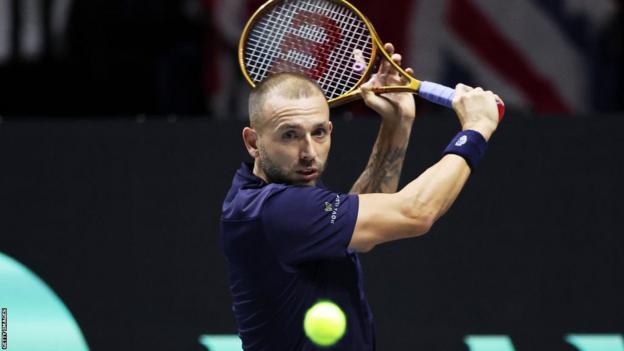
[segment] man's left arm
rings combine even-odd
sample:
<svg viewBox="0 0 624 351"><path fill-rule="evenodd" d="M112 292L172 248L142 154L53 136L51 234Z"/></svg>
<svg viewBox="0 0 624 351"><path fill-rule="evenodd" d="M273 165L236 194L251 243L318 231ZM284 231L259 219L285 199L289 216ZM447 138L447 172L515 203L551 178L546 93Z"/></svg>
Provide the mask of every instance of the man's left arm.
<svg viewBox="0 0 624 351"><path fill-rule="evenodd" d="M350 193L354 194L373 193L392 193L397 191L400 176L415 116L415 102L412 93L393 93L377 95L372 91L373 88L386 85L405 84L406 82L390 64L384 61L376 74L365 84L361 88L363 98L366 104L380 115L382 119L380 129L367 165L365 169L351 188ZM395 53L392 44L388 43L384 46L397 64L401 65L401 56ZM412 75L412 70L408 67L407 72Z"/></svg>

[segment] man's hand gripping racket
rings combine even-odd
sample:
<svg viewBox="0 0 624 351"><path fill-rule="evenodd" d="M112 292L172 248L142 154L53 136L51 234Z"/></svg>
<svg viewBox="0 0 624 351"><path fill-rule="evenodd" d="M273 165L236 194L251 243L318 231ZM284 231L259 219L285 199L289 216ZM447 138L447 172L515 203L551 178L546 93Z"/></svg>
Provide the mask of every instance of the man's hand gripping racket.
<svg viewBox="0 0 624 351"><path fill-rule="evenodd" d="M269 0L254 13L244 28L239 45L239 64L247 81L253 86L265 79L269 74L281 72L298 72L316 80L332 106L360 98L360 87L370 76L378 60L389 62L405 80L406 84L376 87L372 90L376 93L412 92L427 100L449 108L453 108L454 89L435 83L417 80L399 66L385 49L369 20L351 4L344 0ZM504 113L504 103L497 98L498 114L501 121Z"/></svg>

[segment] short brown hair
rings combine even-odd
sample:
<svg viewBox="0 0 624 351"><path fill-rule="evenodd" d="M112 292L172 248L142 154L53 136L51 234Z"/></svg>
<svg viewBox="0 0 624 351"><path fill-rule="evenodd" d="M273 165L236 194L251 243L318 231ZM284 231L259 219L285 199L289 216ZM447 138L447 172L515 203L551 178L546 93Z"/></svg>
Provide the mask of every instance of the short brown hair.
<svg viewBox="0 0 624 351"><path fill-rule="evenodd" d="M270 76L256 86L249 95L249 111L250 127L257 128L261 125L262 113L263 109L268 97L280 97L288 99L294 99L310 97L316 94L325 95L315 81L301 74L286 72L281 72Z"/></svg>

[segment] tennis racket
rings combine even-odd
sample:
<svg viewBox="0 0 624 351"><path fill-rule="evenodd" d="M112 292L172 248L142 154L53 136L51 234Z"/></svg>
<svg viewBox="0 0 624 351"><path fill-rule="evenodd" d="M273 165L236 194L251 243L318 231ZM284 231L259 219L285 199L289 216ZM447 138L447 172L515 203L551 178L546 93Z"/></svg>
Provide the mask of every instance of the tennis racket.
<svg viewBox="0 0 624 351"><path fill-rule="evenodd" d="M374 93L409 92L414 93L431 102L451 108L455 91L451 88L435 83L415 79L392 60L369 20L351 4L344 0L268 0L251 17L245 26L239 42L238 58L240 67L246 79L252 87L273 73L284 72L295 72L303 74L316 81L324 93L331 107L360 98L359 86L367 80L381 59L386 60L409 82L405 85L386 86L374 89ZM499 121L504 116L504 105L502 101L498 100Z"/></svg>

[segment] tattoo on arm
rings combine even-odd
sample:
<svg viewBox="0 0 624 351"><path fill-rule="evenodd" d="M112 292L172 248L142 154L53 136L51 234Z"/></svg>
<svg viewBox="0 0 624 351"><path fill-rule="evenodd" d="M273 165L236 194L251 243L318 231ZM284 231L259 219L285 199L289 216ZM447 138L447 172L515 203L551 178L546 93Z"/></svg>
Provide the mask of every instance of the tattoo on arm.
<svg viewBox="0 0 624 351"><path fill-rule="evenodd" d="M406 152L406 146L402 147L375 145L367 166L356 182L353 186L350 192L355 194L372 193L388 193L395 192L398 187L398 183Z"/></svg>

